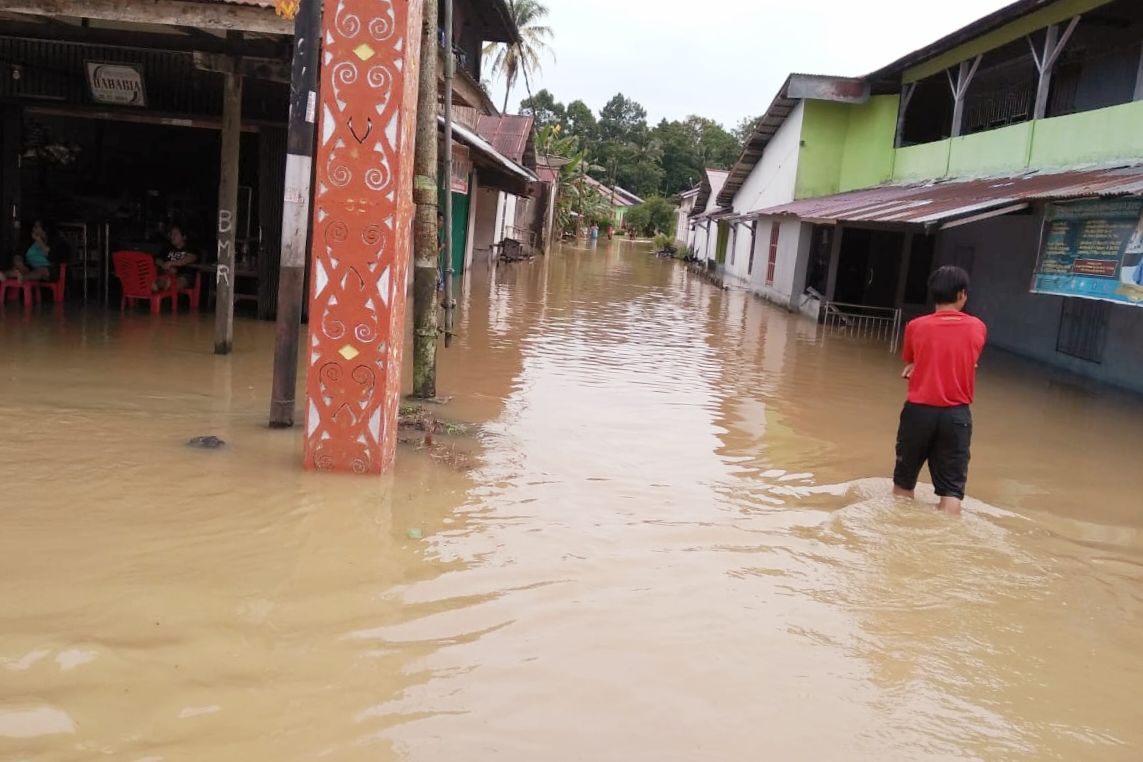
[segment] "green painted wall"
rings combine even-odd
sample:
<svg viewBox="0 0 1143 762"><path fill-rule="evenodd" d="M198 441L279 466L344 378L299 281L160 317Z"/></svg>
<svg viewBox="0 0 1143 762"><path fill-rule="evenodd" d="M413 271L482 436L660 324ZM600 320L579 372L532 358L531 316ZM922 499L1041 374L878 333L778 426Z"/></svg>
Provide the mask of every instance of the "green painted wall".
<svg viewBox="0 0 1143 762"><path fill-rule="evenodd" d="M466 253L470 195L452 192L453 204L452 236L453 250L453 272L458 275L464 272ZM444 189L438 187L438 209L443 215L444 195ZM442 256L440 266L444 268L446 264Z"/></svg>
<svg viewBox="0 0 1143 762"><path fill-rule="evenodd" d="M1028 122L1020 124L970 135L950 140L948 164L950 176L983 175L1011 170L1019 170L1026 166L1029 142L1032 138L1034 123Z"/></svg>
<svg viewBox="0 0 1143 762"><path fill-rule="evenodd" d="M1143 100L1098 110L1037 121L1033 139L1030 165L1036 167L1111 161L1119 159L1132 159L1137 161L1143 157Z"/></svg>
<svg viewBox="0 0 1143 762"><path fill-rule="evenodd" d="M1143 155L1143 100L1097 110L1036 121L948 140L897 149L894 161L893 179L900 182L945 177L971 177L1032 168L1060 168L1084 164L1122 160L1138 161Z"/></svg>
<svg viewBox="0 0 1143 762"><path fill-rule="evenodd" d="M804 104L804 115L801 134L802 145L798 161L797 175L795 183L795 199L810 198L838 193L840 174L848 129L849 111L852 107L841 103L807 100Z"/></svg>
<svg viewBox="0 0 1143 762"><path fill-rule="evenodd" d="M978 55L995 49L1045 27L1110 3L1113 0L1060 0L1027 15L1003 27L969 41L931 60L905 71L902 81L911 82L926 78Z"/></svg>
<svg viewBox="0 0 1143 762"><path fill-rule="evenodd" d="M848 124L838 186L839 192L887 183L893 173L894 138L900 97L896 95L875 96L866 104L848 107Z"/></svg>

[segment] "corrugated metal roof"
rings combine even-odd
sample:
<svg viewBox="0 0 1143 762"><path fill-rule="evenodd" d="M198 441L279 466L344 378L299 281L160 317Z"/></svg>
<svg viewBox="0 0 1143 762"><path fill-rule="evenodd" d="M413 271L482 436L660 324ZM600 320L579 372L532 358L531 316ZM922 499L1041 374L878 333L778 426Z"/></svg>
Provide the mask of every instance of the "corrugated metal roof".
<svg viewBox="0 0 1143 762"><path fill-rule="evenodd" d="M699 214L705 211L712 196L718 197L727 179L729 172L722 170L706 169L702 181L699 186L699 191L692 214Z"/></svg>
<svg viewBox="0 0 1143 762"><path fill-rule="evenodd" d="M506 115L500 116L480 115L477 126L477 132L501 153L518 163L526 163L529 145L533 134L534 117L528 115ZM534 155L531 159L531 166L535 165Z"/></svg>
<svg viewBox="0 0 1143 762"><path fill-rule="evenodd" d="M479 135L460 124L454 122L453 127L454 136L467 145L510 174L526 181L533 182L539 179L532 171L504 155ZM438 115L438 124L444 126L444 117Z"/></svg>
<svg viewBox="0 0 1143 762"><path fill-rule="evenodd" d="M799 201L755 211L750 216L792 216L812 221L829 223L840 222L891 223L930 226L991 212L998 213L1038 201L1143 194L1143 165L1107 168L1031 173L1011 176L939 181L907 185L881 186Z"/></svg>

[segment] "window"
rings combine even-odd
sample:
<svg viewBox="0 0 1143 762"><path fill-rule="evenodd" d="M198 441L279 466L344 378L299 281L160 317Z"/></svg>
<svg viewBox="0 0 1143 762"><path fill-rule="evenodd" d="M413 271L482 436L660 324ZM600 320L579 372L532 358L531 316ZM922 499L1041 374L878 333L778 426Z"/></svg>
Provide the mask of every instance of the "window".
<svg viewBox="0 0 1143 762"><path fill-rule="evenodd" d="M1107 333L1111 304L1107 302L1079 299L1065 299L1063 304L1057 341L1057 352L1093 363L1101 363Z"/></svg>
<svg viewBox="0 0 1143 762"><path fill-rule="evenodd" d="M766 279L766 286L772 286L775 279L776 264L777 260L780 231L780 222L775 221L772 223L769 252L769 256Z"/></svg>

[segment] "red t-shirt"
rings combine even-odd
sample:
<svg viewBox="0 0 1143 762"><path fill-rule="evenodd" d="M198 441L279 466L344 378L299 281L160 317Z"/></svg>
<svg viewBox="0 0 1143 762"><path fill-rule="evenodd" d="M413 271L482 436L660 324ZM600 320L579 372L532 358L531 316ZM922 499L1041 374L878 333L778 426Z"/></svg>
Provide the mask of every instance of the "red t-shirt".
<svg viewBox="0 0 1143 762"><path fill-rule="evenodd" d="M913 320L906 326L903 357L905 362L915 364L908 386L908 401L917 404L940 407L950 407L970 404L974 401L975 369L987 339L987 328L981 320L961 312L941 311Z"/></svg>

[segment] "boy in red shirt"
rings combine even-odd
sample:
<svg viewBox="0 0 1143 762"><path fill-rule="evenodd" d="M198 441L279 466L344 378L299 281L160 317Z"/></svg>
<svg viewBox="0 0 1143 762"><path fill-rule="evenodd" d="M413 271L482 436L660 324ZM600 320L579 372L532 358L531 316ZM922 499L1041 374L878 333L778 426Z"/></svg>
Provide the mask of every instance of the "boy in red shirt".
<svg viewBox="0 0 1143 762"><path fill-rule="evenodd" d="M936 312L912 321L906 326L903 357L906 365L902 375L908 382L908 398L901 415L896 447L897 455L894 477L894 495L912 498L921 468L927 460L936 493L940 497L939 509L954 515L960 514L967 479L972 431L971 405L974 397L976 367L987 338L987 329L982 321L963 312L970 283L968 273L959 267L945 266L935 271L929 281L929 290L936 304Z"/></svg>

